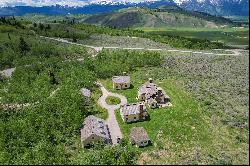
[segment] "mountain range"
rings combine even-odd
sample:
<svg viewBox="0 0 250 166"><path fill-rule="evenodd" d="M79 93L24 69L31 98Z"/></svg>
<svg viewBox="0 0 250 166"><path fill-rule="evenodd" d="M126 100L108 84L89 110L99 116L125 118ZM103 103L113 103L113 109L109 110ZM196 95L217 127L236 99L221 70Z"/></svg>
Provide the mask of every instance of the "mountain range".
<svg viewBox="0 0 250 166"><path fill-rule="evenodd" d="M43 6L39 7L35 6L6 6L0 8L0 16L9 15L16 15L20 16L29 13L37 13L53 15L64 15L69 13L74 14L93 14L108 13L117 10L125 8L134 7L138 7L157 8L163 5L175 5L180 7L186 10L193 11L203 12L208 13L212 15L225 16L249 16L249 0L157 0L150 0L152 1L137 2L139 3L125 1L121 2L105 1L99 1L90 3L83 6L73 6L63 5Z"/></svg>

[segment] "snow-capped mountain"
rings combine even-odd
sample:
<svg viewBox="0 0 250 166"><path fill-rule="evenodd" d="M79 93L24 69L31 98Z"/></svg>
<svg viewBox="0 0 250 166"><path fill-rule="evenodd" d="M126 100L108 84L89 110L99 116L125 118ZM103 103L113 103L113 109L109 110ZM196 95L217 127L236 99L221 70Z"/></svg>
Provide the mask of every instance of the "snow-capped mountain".
<svg viewBox="0 0 250 166"><path fill-rule="evenodd" d="M245 16L249 15L249 1L247 0L174 0L179 6L185 9L190 10L200 11L208 13L215 15L221 15L225 16L234 15L243 15Z"/></svg>
<svg viewBox="0 0 250 166"><path fill-rule="evenodd" d="M10 4L5 7L0 8L0 15L22 15L28 13L58 14L76 13L87 14L92 14L105 13L124 8L133 7L140 7L157 8L161 6L168 5L176 5L182 8L187 10L205 12L213 15L228 16L232 15L245 16L249 16L249 0L132 0L134 1L128 0L77 0L79 1L73 0L34 0L36 1L28 0L20 0L21 3L17 6L14 5L16 0L4 0L0 2L0 6L4 4ZM32 5L30 7L27 2L32 2ZM39 6L36 2L42 2ZM6 1L7 3L2 3ZM72 1L73 3L69 3Z"/></svg>

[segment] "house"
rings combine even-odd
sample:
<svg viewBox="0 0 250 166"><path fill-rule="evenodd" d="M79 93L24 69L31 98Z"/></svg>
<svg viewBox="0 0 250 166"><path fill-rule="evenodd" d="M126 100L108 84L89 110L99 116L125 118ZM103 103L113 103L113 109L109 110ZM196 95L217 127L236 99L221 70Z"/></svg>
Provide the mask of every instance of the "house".
<svg viewBox="0 0 250 166"><path fill-rule="evenodd" d="M82 88L80 91L84 99L85 104L89 104L91 100L91 94L90 90L86 89L87 88Z"/></svg>
<svg viewBox="0 0 250 166"><path fill-rule="evenodd" d="M120 109L120 114L124 122L128 122L126 123L132 122L141 121L145 120L148 115L146 107L144 103L132 103L134 104L130 104L122 105Z"/></svg>
<svg viewBox="0 0 250 166"><path fill-rule="evenodd" d="M170 98L165 92L162 88L159 87L155 84L154 84L152 79L150 78L148 82L144 83L138 90L138 94L137 99L141 101L143 101L148 104L151 108L155 108L169 106L170 104Z"/></svg>
<svg viewBox="0 0 250 166"><path fill-rule="evenodd" d="M92 115L91 115L87 117L86 117L83 123L83 127L81 130L81 142L83 146L86 146L90 144L91 142L96 141L102 141L107 144L110 144L111 142L111 138L109 132L108 126L106 125L105 121Z"/></svg>
<svg viewBox="0 0 250 166"><path fill-rule="evenodd" d="M122 89L126 89L130 88L130 76L113 76L112 79L113 85L113 89L120 90Z"/></svg>
<svg viewBox="0 0 250 166"><path fill-rule="evenodd" d="M150 141L150 140L146 131L143 127L135 127L131 128L129 135L129 140L133 146L134 145L135 145L139 147L143 147L148 145Z"/></svg>

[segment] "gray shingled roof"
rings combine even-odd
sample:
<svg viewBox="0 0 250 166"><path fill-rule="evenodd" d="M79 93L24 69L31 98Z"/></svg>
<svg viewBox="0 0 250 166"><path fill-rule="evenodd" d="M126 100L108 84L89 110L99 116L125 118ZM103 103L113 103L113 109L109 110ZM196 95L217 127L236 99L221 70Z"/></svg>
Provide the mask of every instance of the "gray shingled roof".
<svg viewBox="0 0 250 166"><path fill-rule="evenodd" d="M140 112L140 104L143 104L143 110L147 111L146 110L146 106L142 103L132 103L134 104L129 104L121 106L121 110L120 108L121 113L123 116L135 114L139 114Z"/></svg>
<svg viewBox="0 0 250 166"><path fill-rule="evenodd" d="M156 84L147 82L140 87L138 92L140 93L138 94L145 94L143 93L147 94L151 94L150 95L156 94L158 89L157 88Z"/></svg>
<svg viewBox="0 0 250 166"><path fill-rule="evenodd" d="M130 83L130 76L113 76L112 79L113 82L116 83Z"/></svg>
<svg viewBox="0 0 250 166"><path fill-rule="evenodd" d="M152 96L153 94L157 94L158 89L159 90L162 90L162 96L163 94L166 98L170 99L170 98L162 88L157 86L156 84L148 82L145 83L140 87L138 92L140 93L138 94L144 94L144 93L148 95L148 97Z"/></svg>
<svg viewBox="0 0 250 166"><path fill-rule="evenodd" d="M148 141L150 140L146 131L143 127L134 127L130 129L129 138L130 141L133 142L138 143L142 141Z"/></svg>
<svg viewBox="0 0 250 166"><path fill-rule="evenodd" d="M147 100L148 104L151 104L156 102L156 100L152 98L150 98Z"/></svg>
<svg viewBox="0 0 250 166"><path fill-rule="evenodd" d="M85 140L86 139L93 134L97 135L103 138L109 139L110 138L107 126L106 125L104 120L96 117L92 115L91 115L87 117L86 117L83 123L84 126L83 127L81 130L81 140Z"/></svg>
<svg viewBox="0 0 250 166"><path fill-rule="evenodd" d="M158 90L162 90L162 95L164 95L164 97L170 99L170 98L166 93L161 87L158 87Z"/></svg>
<svg viewBox="0 0 250 166"><path fill-rule="evenodd" d="M86 97L90 97L90 90L86 89L87 88L83 88L80 90L82 95Z"/></svg>

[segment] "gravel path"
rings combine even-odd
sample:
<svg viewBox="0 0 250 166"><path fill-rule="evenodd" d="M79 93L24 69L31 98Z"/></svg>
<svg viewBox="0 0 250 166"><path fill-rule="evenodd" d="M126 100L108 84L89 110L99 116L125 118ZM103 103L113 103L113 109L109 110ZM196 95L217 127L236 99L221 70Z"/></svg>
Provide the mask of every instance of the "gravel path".
<svg viewBox="0 0 250 166"><path fill-rule="evenodd" d="M59 38L54 38L42 36L39 36L46 39L54 40L60 42L71 44L80 45L78 46L83 46L94 49L95 50L98 52L105 48L106 49L117 49L134 50L140 50L157 51L164 51L173 52L190 53L198 54L211 55L228 55L237 56L241 55L240 51L243 49L224 49L224 51L229 51L233 53L225 54L221 54L202 52L187 50L168 49L164 48L165 49L159 48L152 48L134 47L113 47L109 46L109 47L104 46L100 47L88 45L77 43L71 42L65 39ZM93 57L97 55L96 53Z"/></svg>
<svg viewBox="0 0 250 166"><path fill-rule="evenodd" d="M106 121L107 125L108 125L112 141L113 145L116 145L117 143L117 137L122 138L122 134L120 130L120 128L116 119L115 112L115 110L119 109L121 105L127 104L127 98L121 95L109 92L105 89L101 83L98 83L103 94L99 99L98 102L99 105L104 108L108 111L108 118ZM106 98L109 96L113 96L121 99L121 103L117 105L108 105L106 102Z"/></svg>

